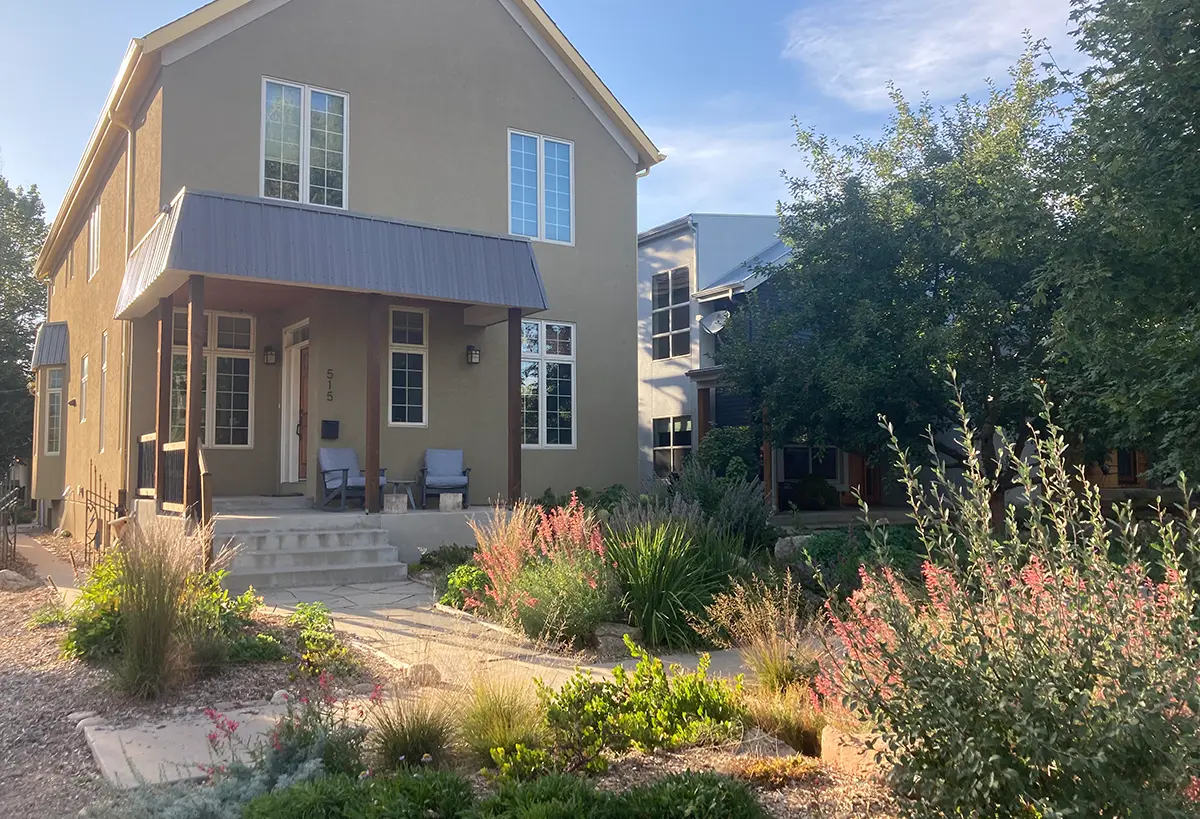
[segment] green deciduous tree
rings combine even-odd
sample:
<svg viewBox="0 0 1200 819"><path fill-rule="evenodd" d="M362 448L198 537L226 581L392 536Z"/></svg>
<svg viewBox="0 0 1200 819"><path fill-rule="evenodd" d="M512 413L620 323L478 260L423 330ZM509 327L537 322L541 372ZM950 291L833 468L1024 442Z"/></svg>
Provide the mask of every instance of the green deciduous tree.
<svg viewBox="0 0 1200 819"><path fill-rule="evenodd" d="M1034 300L1033 278L1046 262L1056 230L1052 173L1062 137L1055 88L1037 69L1037 48L1032 44L1011 72L1009 86L992 85L983 100L963 99L950 110L936 111L926 100L915 107L894 91L895 110L881 138L841 145L798 126L798 145L807 155L809 174L789 180L793 199L781 205L782 235L794 249L790 262L772 271L730 327L720 356L733 387L751 396L766 411L769 437L778 444L803 439L879 457L888 443L876 420L884 412L904 441L912 443L927 429L948 430L955 416L946 370L953 366L978 425L980 446L989 452L994 429L1006 427L1019 436L1035 414L1030 378L1042 375L1051 308ZM963 457L950 435L940 445L953 461Z"/></svg>
<svg viewBox="0 0 1200 819"><path fill-rule="evenodd" d="M4 177L0 175L0 471L5 471L14 457L29 457L32 452L33 398L28 392L29 368L36 326L45 314L45 286L34 278L33 267L46 234L43 204L36 186L12 188Z"/></svg>
<svg viewBox="0 0 1200 819"><path fill-rule="evenodd" d="M1147 450L1160 478L1200 470L1200 7L1192 0L1073 0L1072 18L1078 25L1077 46L1095 62L1067 84L1076 98L1072 138L1064 166L1064 239L1045 278L1046 291L1059 301L1054 334L1058 354L1055 379L1075 397L1065 407L1071 427L1091 433L1090 439Z"/></svg>

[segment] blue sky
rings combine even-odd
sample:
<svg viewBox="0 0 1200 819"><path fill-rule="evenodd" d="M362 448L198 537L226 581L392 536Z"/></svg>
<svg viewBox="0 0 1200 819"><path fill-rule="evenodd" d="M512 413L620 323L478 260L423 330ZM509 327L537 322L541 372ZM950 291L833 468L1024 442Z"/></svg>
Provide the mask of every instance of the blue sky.
<svg viewBox="0 0 1200 819"><path fill-rule="evenodd" d="M792 145L791 116L833 137L876 132L887 115L886 83L890 78L913 96L927 89L937 101L980 90L986 76L1000 76L1021 49L1024 28L1051 41L1060 57L1069 59L1068 0L587 0L542 0L543 6L669 158L639 183L639 224L643 229L691 211L770 212L786 191L779 170L802 171L804 165ZM0 124L0 171L14 184L38 183L51 216L67 187L129 40L193 10L201 0L0 0L0 75L9 77Z"/></svg>

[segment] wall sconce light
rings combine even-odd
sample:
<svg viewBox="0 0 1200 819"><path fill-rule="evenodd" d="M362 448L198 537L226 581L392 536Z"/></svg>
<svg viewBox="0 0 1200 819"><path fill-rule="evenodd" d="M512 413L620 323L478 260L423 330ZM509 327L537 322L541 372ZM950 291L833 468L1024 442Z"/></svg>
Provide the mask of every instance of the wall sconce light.
<svg viewBox="0 0 1200 819"><path fill-rule="evenodd" d="M265 365L275 365L277 360L277 351L271 345L264 348L263 360Z"/></svg>
<svg viewBox="0 0 1200 819"><path fill-rule="evenodd" d="M481 354L479 349L473 345L468 345L466 348L466 359L468 364L472 365L479 364Z"/></svg>
<svg viewBox="0 0 1200 819"><path fill-rule="evenodd" d="M77 399L73 398L72 398L67 402L69 407L76 407L77 405Z"/></svg>

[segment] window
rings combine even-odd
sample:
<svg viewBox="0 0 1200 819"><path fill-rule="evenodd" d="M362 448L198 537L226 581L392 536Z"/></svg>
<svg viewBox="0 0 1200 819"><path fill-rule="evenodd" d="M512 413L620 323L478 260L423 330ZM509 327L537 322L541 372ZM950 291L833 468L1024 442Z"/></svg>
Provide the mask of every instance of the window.
<svg viewBox="0 0 1200 819"><path fill-rule="evenodd" d="M427 372L427 312L423 310L392 308L391 313L390 364L390 407L389 424L394 425L423 426L427 424L428 389Z"/></svg>
<svg viewBox="0 0 1200 819"><path fill-rule="evenodd" d="M783 448L783 479L794 480L810 475L823 478L835 486L845 486L842 452L834 447L812 447L801 445L790 445Z"/></svg>
<svg viewBox="0 0 1200 819"><path fill-rule="evenodd" d="M93 279L98 270L99 262L101 235L101 206L97 201L89 218L88 241L87 272L88 281Z"/></svg>
<svg viewBox="0 0 1200 819"><path fill-rule="evenodd" d="M265 197L340 208L346 207L346 184L348 121L348 98L345 94L264 78L263 105L261 195Z"/></svg>
<svg viewBox="0 0 1200 819"><path fill-rule="evenodd" d="M78 402L79 412L79 420L81 424L86 421L87 407L87 400L89 357L85 355L81 358L80 379L80 390Z"/></svg>
<svg viewBox="0 0 1200 819"><path fill-rule="evenodd" d="M255 325L253 317L227 313L206 313L203 327L204 359L201 371L201 442L208 446L228 448L248 448L253 446L254 346ZM184 441L186 432L187 311L176 311L172 329L174 351L172 359L170 433L172 441Z"/></svg>
<svg viewBox="0 0 1200 819"><path fill-rule="evenodd" d="M677 474L682 471L685 459L691 453L693 428L691 416L653 419L653 462L655 475L659 477L669 477L672 473Z"/></svg>
<svg viewBox="0 0 1200 819"><path fill-rule="evenodd" d="M49 368L47 372L47 420L45 442L45 455L59 455L61 450L62 419L63 401L63 368Z"/></svg>
<svg viewBox="0 0 1200 819"><path fill-rule="evenodd" d="M575 325L569 323L529 320L522 323L521 399L523 445L527 447L570 448L575 447Z"/></svg>
<svg viewBox="0 0 1200 819"><path fill-rule="evenodd" d="M653 359L660 360L689 354L691 345L691 310L690 271L686 266L671 271L655 274L652 280L652 335Z"/></svg>
<svg viewBox="0 0 1200 819"><path fill-rule="evenodd" d="M535 239L568 244L574 241L573 174L573 142L509 130L510 233Z"/></svg>
<svg viewBox="0 0 1200 819"><path fill-rule="evenodd" d="M100 377L98 403L98 448L101 453L105 451L105 415L106 393L108 346L108 335L105 331L101 336L100 357Z"/></svg>

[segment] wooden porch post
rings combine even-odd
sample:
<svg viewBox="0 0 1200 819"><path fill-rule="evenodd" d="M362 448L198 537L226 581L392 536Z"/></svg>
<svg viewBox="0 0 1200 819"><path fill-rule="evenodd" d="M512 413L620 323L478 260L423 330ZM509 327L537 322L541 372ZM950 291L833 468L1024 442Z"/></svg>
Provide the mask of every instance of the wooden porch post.
<svg viewBox="0 0 1200 819"><path fill-rule="evenodd" d="M365 300L368 328L368 337L366 354L365 429L365 476L366 480L364 505L368 513L380 513L380 494L378 484L378 477L380 473L381 399L381 381L383 337L383 301L380 297L367 296Z"/></svg>
<svg viewBox="0 0 1200 819"><path fill-rule="evenodd" d="M775 492L772 461L773 449L769 440L769 422L767 412L764 407L763 412L763 442L762 446L764 494L767 505L774 509L774 492Z"/></svg>
<svg viewBox="0 0 1200 819"><path fill-rule="evenodd" d="M159 300L158 328L157 389L155 423L155 464L154 497L160 501L165 497L166 476L164 448L170 437L170 401L173 357L172 356L173 298L168 296Z"/></svg>
<svg viewBox="0 0 1200 819"><path fill-rule="evenodd" d="M514 504L522 497L522 422L521 387L522 310L518 308L510 308L508 312L508 344L507 401L508 499L510 504Z"/></svg>
<svg viewBox="0 0 1200 819"><path fill-rule="evenodd" d="M696 435L696 443L697 448L703 440L710 426L710 414L711 388L707 387L702 387L697 390Z"/></svg>
<svg viewBox="0 0 1200 819"><path fill-rule="evenodd" d="M199 275L191 275L188 282L188 345L186 379L187 387L185 434L184 506L189 514L195 513L200 500L200 479L199 444L203 431L201 427L204 356L203 349L207 324L204 312L204 278Z"/></svg>

